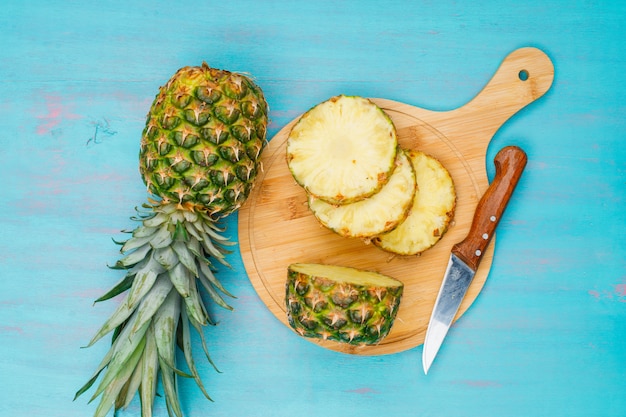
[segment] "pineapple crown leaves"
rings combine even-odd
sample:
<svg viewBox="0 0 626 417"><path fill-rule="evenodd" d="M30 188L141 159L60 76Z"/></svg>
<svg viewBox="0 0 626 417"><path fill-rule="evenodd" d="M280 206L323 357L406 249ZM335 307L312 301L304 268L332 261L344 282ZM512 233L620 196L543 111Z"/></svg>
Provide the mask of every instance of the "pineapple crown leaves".
<svg viewBox="0 0 626 417"><path fill-rule="evenodd" d="M212 401L201 382L191 351L191 326L200 337L202 348L209 363L219 372L209 354L202 326L215 324L210 317L200 292L201 287L213 302L226 309L233 310L223 297L236 298L215 278L213 260L230 267L224 256L228 253L227 247L233 244L220 233L224 231L205 213L181 209L177 204L161 204L153 202L142 206L133 219L142 223L132 231L124 231L133 235L128 240L117 242L123 256L111 268L127 271L126 276L95 302L104 301L126 292L125 297L114 312L88 343L88 348L107 334L113 332L111 347L88 382L77 391L75 399L91 388L102 374L102 378L90 400L101 397L94 416L103 417L113 406L117 409L126 407L138 391L144 415L150 416L156 392L157 380L160 373L169 416L183 417L177 393L176 376L193 378L205 397ZM176 367L176 346L183 352L188 372L184 372Z"/></svg>

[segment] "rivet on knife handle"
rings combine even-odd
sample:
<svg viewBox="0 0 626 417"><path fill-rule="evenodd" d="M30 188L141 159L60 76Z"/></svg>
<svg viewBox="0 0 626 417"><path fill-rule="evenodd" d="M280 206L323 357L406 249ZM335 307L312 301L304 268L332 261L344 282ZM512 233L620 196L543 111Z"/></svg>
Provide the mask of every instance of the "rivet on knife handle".
<svg viewBox="0 0 626 417"><path fill-rule="evenodd" d="M508 146L499 151L494 160L495 168L495 177L478 204L470 230L466 238L453 246L451 251L472 269L476 271L484 253L494 234L497 226L526 165L527 157L523 150L515 146Z"/></svg>

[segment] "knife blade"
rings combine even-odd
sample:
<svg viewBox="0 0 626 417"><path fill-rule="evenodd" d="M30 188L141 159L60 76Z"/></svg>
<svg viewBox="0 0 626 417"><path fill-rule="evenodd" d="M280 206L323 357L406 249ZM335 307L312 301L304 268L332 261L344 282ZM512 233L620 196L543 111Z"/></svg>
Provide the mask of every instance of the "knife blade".
<svg viewBox="0 0 626 417"><path fill-rule="evenodd" d="M434 360L478 268L486 249L491 241L498 224L526 165L527 157L524 151L516 146L507 146L499 151L494 159L495 175L493 180L477 205L470 229L467 236L463 240L452 247L450 258L429 322L423 348L422 363L426 375Z"/></svg>

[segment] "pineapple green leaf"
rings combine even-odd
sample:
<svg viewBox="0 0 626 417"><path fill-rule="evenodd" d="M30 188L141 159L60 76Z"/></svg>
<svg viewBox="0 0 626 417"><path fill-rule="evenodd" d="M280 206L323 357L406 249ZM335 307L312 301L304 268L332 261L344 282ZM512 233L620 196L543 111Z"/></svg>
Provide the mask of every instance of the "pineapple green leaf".
<svg viewBox="0 0 626 417"><path fill-rule="evenodd" d="M111 289L106 293L94 301L95 303L107 300L112 298L128 290L132 286L134 278L133 274L128 274Z"/></svg>
<svg viewBox="0 0 626 417"><path fill-rule="evenodd" d="M159 227L158 231L153 235L150 244L154 249L158 249L168 247L172 243L173 239L172 234L169 229L169 224L164 224L163 226Z"/></svg>
<svg viewBox="0 0 626 417"><path fill-rule="evenodd" d="M198 261L202 274L214 287L218 289L224 294L236 300L236 296L227 291L220 281L214 276L213 272L210 267L210 263L207 261Z"/></svg>
<svg viewBox="0 0 626 417"><path fill-rule="evenodd" d="M200 297L196 284L196 280L192 278L190 281L190 289L189 296L184 299L185 304L188 314L194 318L197 321L203 325L206 325L208 321L208 314Z"/></svg>
<svg viewBox="0 0 626 417"><path fill-rule="evenodd" d="M168 205L163 205L159 206L159 211L160 211L169 215L175 215L180 213L180 211L177 205L173 204L166 204ZM150 206L149 206L152 210L154 208Z"/></svg>
<svg viewBox="0 0 626 417"><path fill-rule="evenodd" d="M226 303L222 296L216 291L213 285L205 275L203 270L203 272L198 278L202 285L205 289L213 301L222 307L228 310L233 310L233 307Z"/></svg>
<svg viewBox="0 0 626 417"><path fill-rule="evenodd" d="M228 240L228 238L227 238L220 233L225 233L226 229L225 227L220 227L216 222L212 221L203 221L202 225L206 232L212 237L217 240Z"/></svg>
<svg viewBox="0 0 626 417"><path fill-rule="evenodd" d="M136 216L132 216L131 219L137 221L142 221L146 219L154 217L157 213L153 210L153 206L147 203L143 203L140 210L140 208L136 206L135 210L137 214ZM146 209L144 210L141 209Z"/></svg>
<svg viewBox="0 0 626 417"><path fill-rule="evenodd" d="M117 261L116 266L129 267L134 265L140 262L145 259L147 255L152 249L150 245L146 245L137 249L121 259Z"/></svg>
<svg viewBox="0 0 626 417"><path fill-rule="evenodd" d="M186 231L198 241L202 241L204 233L199 232L195 225L195 223L187 223L186 227Z"/></svg>
<svg viewBox="0 0 626 417"><path fill-rule="evenodd" d="M167 409L170 416L173 414L179 417L183 417L178 396L178 389L174 371L160 358L161 377L165 393Z"/></svg>
<svg viewBox="0 0 626 417"><path fill-rule="evenodd" d="M126 409L130 404L138 390L142 380L143 363L145 359L145 355L146 354L142 352L138 362L133 371L131 377L127 381L118 395L116 401L115 405L115 409ZM144 351L145 353L145 345L144 347Z"/></svg>
<svg viewBox="0 0 626 417"><path fill-rule="evenodd" d="M139 300L141 300L145 294L149 292L156 280L158 275L155 271L149 268L145 268L137 273L134 277L128 296L127 302L129 306L134 307Z"/></svg>
<svg viewBox="0 0 626 417"><path fill-rule="evenodd" d="M228 253L224 249L220 247L216 247L214 243L208 238L204 239L200 242L205 251L212 257L222 264L228 267L231 267L229 263L225 259L225 253Z"/></svg>
<svg viewBox="0 0 626 417"><path fill-rule="evenodd" d="M153 255L154 259L167 270L170 270L176 266L179 262L178 258L175 252L168 246L167 247L156 249Z"/></svg>
<svg viewBox="0 0 626 417"><path fill-rule="evenodd" d="M198 276L198 272L193 254L189 249L185 242L179 241L175 241L171 246L175 253L176 253L181 264L185 266L194 276Z"/></svg>
<svg viewBox="0 0 626 417"><path fill-rule="evenodd" d="M97 371L94 376L83 385L76 393L74 397L74 401L84 393L91 388L91 386L95 383L98 378L98 377L104 368L102 368Z"/></svg>
<svg viewBox="0 0 626 417"><path fill-rule="evenodd" d="M135 237L144 237L153 235L156 231L157 227L148 227L141 225L140 224L132 233L134 238Z"/></svg>
<svg viewBox="0 0 626 417"><path fill-rule="evenodd" d="M127 302L122 302L100 329L93 337L87 346L87 347L91 346L105 335L110 332L122 323L127 319L133 314L134 310L128 307Z"/></svg>
<svg viewBox="0 0 626 417"><path fill-rule="evenodd" d="M141 373L142 378L139 390L140 390L139 395L141 404L142 416L152 416L152 407L156 393L156 388L158 384L157 377L158 379L159 366L158 355L154 333L153 324L152 322L146 333L146 344L144 350L144 356Z"/></svg>
<svg viewBox="0 0 626 417"><path fill-rule="evenodd" d="M204 334L202 326L196 320L191 317L189 317L187 313L183 310L182 314L185 319L193 326L200 338L202 347L205 354L205 356L216 372L221 373L221 372L213 361L209 353L208 348ZM216 324L212 322L208 323L212 325Z"/></svg>
<svg viewBox="0 0 626 417"><path fill-rule="evenodd" d="M129 358L125 366L121 368L116 378L108 383L102 393L103 394L95 413L95 417L105 417L106 415L115 403L116 398L132 374L139 361L145 345L145 339L141 338L139 345L134 350L132 354Z"/></svg>
<svg viewBox="0 0 626 417"><path fill-rule="evenodd" d="M166 213L162 212L158 212L157 214L152 217L143 220L143 225L146 227L157 227L162 225L163 224L168 222L170 216Z"/></svg>
<svg viewBox="0 0 626 417"><path fill-rule="evenodd" d="M136 311L136 319L131 331L134 332L145 324L149 322L161 306L172 291L173 286L170 280L164 275L160 275L150 290L141 301Z"/></svg>
<svg viewBox="0 0 626 417"><path fill-rule="evenodd" d="M183 216L186 221L192 223L197 221L198 217L197 213L193 211L185 210L187 211L183 211Z"/></svg>
<svg viewBox="0 0 626 417"><path fill-rule="evenodd" d="M202 252L202 250L200 246L200 242L193 236L192 235L186 243L187 247L186 249L190 252L197 258L201 258L204 256Z"/></svg>
<svg viewBox="0 0 626 417"><path fill-rule="evenodd" d="M175 363L174 349L175 345L175 334L181 312L181 299L175 291L171 291L155 315L153 320L154 330L154 335L159 356L164 359L166 364L170 364L170 367L173 367Z"/></svg>
<svg viewBox="0 0 626 417"><path fill-rule="evenodd" d="M123 374L124 370L128 368L132 362L133 356L139 347L142 349L145 342L144 336L147 329L148 325L144 325L138 332L130 334L126 334L126 337L118 339L123 342L117 346L114 352L111 361L107 364L107 369L98 387L89 402L94 400L101 394L106 391L111 384L120 379L120 374Z"/></svg>
<svg viewBox="0 0 626 417"><path fill-rule="evenodd" d="M173 225L175 225L178 223L183 223L185 220L183 213L183 210L178 209L175 205L170 205L165 208L170 216L169 223Z"/></svg>
<svg viewBox="0 0 626 417"><path fill-rule="evenodd" d="M117 337L114 337L112 344L109 350L98 366L92 377L76 394L75 399L77 398L90 388L97 379L100 374L107 366L110 362L116 350L117 344L118 344ZM120 329L119 326L116 330Z"/></svg>
<svg viewBox="0 0 626 417"><path fill-rule="evenodd" d="M225 233L225 229L220 228L216 225L214 223L204 222L203 227L206 234L210 237L212 241L216 242L222 246L233 246L237 244L236 242L230 240L230 239L221 233Z"/></svg>
<svg viewBox="0 0 626 417"><path fill-rule="evenodd" d="M166 402L172 409L177 416L182 417L178 396L174 369L175 367L175 335L181 312L180 298L176 292L172 291L168 296L162 306L155 316L154 321L155 338L159 359L159 364L161 371L161 378L165 392Z"/></svg>
<svg viewBox="0 0 626 417"><path fill-rule="evenodd" d="M192 353L192 348L190 332L189 325L189 320L186 319L185 315L183 315L183 319L181 320L182 326L182 350L184 354L187 364L191 374L195 380L198 386L204 395L208 400L213 401L207 392L204 386L196 368Z"/></svg>
<svg viewBox="0 0 626 417"><path fill-rule="evenodd" d="M123 265L118 262L117 262L113 265L107 265L108 268L114 270L126 270L130 268L129 266L125 266Z"/></svg>
<svg viewBox="0 0 626 417"><path fill-rule="evenodd" d="M130 251L141 247L148 244L151 240L152 236L145 236L141 237L133 237L124 242L122 248L119 250L123 253L126 253Z"/></svg>
<svg viewBox="0 0 626 417"><path fill-rule="evenodd" d="M114 329L112 335L112 343L114 343L117 339L118 337L131 319L128 319Z"/></svg>
<svg viewBox="0 0 626 417"><path fill-rule="evenodd" d="M174 235L174 240L179 241L185 242L189 240L189 236L183 222L177 220Z"/></svg>
<svg viewBox="0 0 626 417"><path fill-rule="evenodd" d="M193 375L192 375L177 368L173 366L172 367L172 371L177 375L181 377L190 379L194 378Z"/></svg>
<svg viewBox="0 0 626 417"><path fill-rule="evenodd" d="M170 280L180 295L180 296L184 298L189 297L190 291L190 282L193 278L189 270L185 268L182 264L178 263L177 265L168 271Z"/></svg>

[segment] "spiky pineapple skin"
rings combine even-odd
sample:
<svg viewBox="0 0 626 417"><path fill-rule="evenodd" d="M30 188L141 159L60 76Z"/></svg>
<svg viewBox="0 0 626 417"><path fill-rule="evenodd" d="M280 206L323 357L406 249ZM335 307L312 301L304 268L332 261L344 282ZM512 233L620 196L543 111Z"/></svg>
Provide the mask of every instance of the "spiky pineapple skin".
<svg viewBox="0 0 626 417"><path fill-rule="evenodd" d="M238 209L248 197L258 170L258 161L265 143L268 118L268 105L260 88L248 77L242 74L211 68L205 63L201 66L190 66L179 69L166 84L161 87L150 108L142 135L140 150L140 172L149 192L168 202L192 205L205 211L215 218L221 218Z"/></svg>
<svg viewBox="0 0 626 417"><path fill-rule="evenodd" d="M378 285L367 283L362 284L341 282L333 279L334 269L343 270L352 273L364 272L353 268L327 265L322 266L330 269L329 273L316 275L302 272L299 268L302 264L292 264L288 268L285 299L288 321L291 327L301 336L311 338L336 341L353 345L372 345L380 343L390 332L398 311L404 288L403 284L397 280L394 285Z"/></svg>

